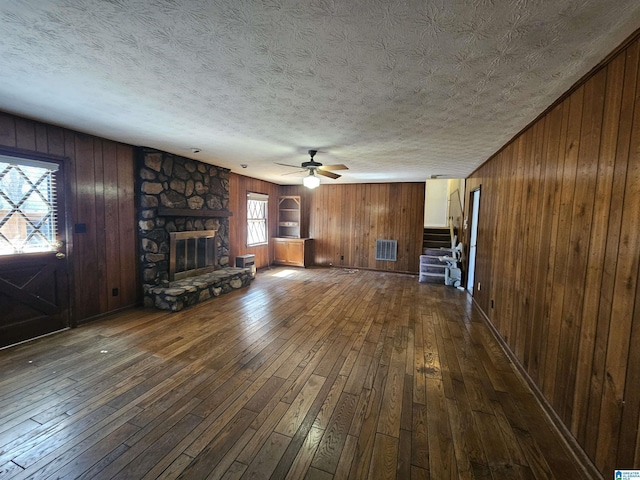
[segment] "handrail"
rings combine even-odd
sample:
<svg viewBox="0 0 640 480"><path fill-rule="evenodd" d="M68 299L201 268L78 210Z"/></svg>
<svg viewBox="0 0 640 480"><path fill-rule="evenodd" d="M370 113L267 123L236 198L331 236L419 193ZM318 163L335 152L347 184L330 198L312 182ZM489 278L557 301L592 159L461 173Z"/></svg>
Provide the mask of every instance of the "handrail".
<svg viewBox="0 0 640 480"><path fill-rule="evenodd" d="M460 241L460 237L462 230L463 213L462 206L459 189L455 189L450 195L449 200L449 219L450 233L452 244L452 248L456 247L453 245L454 239L454 228L457 228L458 234L458 242Z"/></svg>
<svg viewBox="0 0 640 480"><path fill-rule="evenodd" d="M450 248L453 249L455 248L456 238L457 238L455 234L454 228L453 217L450 216L449 219L450 242Z"/></svg>

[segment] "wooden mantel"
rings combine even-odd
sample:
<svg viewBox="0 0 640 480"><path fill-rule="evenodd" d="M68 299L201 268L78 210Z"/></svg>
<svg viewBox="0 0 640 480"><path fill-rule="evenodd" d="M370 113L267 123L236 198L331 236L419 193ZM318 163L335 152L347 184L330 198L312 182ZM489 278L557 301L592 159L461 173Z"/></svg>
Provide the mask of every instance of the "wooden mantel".
<svg viewBox="0 0 640 480"><path fill-rule="evenodd" d="M192 209L177 209L173 208L159 207L158 210L158 216L171 217L229 217L233 215L231 211L213 210L208 210L200 209L196 210Z"/></svg>

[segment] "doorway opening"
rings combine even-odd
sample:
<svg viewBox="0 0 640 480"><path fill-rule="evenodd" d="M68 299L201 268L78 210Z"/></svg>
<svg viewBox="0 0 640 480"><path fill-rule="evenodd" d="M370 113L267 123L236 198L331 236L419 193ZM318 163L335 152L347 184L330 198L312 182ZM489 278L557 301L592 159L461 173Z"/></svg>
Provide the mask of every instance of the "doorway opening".
<svg viewBox="0 0 640 480"><path fill-rule="evenodd" d="M480 187L470 192L470 197L471 217L469 251L468 269L466 289L472 296L474 292L475 274L478 225L479 216L480 194Z"/></svg>

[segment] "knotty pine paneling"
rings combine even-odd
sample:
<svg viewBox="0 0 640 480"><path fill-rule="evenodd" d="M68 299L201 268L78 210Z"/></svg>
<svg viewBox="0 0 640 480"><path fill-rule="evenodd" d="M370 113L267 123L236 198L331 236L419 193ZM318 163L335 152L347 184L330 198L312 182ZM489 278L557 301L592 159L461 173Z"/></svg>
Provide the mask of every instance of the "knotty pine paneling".
<svg viewBox="0 0 640 480"><path fill-rule="evenodd" d="M230 209L233 214L229 219L230 230L229 234L230 252L230 264L235 265L236 256L247 254L254 254L257 268L269 266L273 259L273 244L248 247L246 246L247 226L247 193L252 192L265 194L269 195L268 228L268 238L275 236L277 231L277 199L279 195L279 186L272 183L236 174L230 173Z"/></svg>
<svg viewBox="0 0 640 480"><path fill-rule="evenodd" d="M323 184L316 189L310 190L298 185L280 187L281 195L301 195L303 208L309 214L309 236L314 239L315 251L315 264L325 266L329 265L390 271L418 273L419 269L419 259L422 249L424 203L424 183L346 184ZM375 242L376 238L398 240L398 258L396 262L375 260Z"/></svg>
<svg viewBox="0 0 640 480"><path fill-rule="evenodd" d="M637 347L640 337L640 77L640 42L636 39L497 153L467 179L467 192L481 187L480 212L475 280L482 285L473 297L562 422L605 477L615 468L640 469L640 445L637 434L640 418L640 352Z"/></svg>
<svg viewBox="0 0 640 480"><path fill-rule="evenodd" d="M65 170L67 190L68 230L72 235L68 240L69 245L71 321L76 323L135 304L139 301L137 246L135 230L134 173L134 147L7 114L0 113L0 146L66 157ZM75 233L74 224L86 224L86 233ZM111 295L114 288L118 289L118 296Z"/></svg>

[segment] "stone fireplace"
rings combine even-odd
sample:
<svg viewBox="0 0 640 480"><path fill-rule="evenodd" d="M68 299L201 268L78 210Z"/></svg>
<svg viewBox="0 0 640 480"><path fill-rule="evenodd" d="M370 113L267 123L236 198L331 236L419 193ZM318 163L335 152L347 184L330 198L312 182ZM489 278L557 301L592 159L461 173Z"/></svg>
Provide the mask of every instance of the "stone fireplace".
<svg viewBox="0 0 640 480"><path fill-rule="evenodd" d="M150 148L141 148L139 152L138 179L138 228L140 247L140 263L145 305L166 308L167 296L172 303L172 296L178 295L174 281L181 281L180 277L191 276L223 270L229 271L229 218L232 214L229 210L229 170ZM207 264L194 269L186 274L175 276L170 273L170 266L182 261L178 258L179 249L184 249L184 261L197 264L206 260ZM177 310L195 301L191 298L180 300L178 306L171 304L168 309ZM173 236L185 241L171 245L171 235L181 233ZM209 297L198 290L198 297ZM195 257L189 257L189 252L197 252ZM249 284L242 277L242 285ZM226 272L233 276L236 272ZM184 235L180 232L191 232Z"/></svg>

